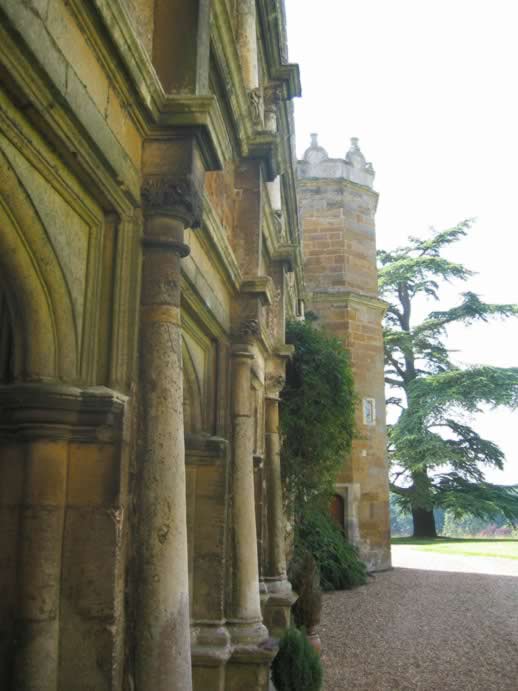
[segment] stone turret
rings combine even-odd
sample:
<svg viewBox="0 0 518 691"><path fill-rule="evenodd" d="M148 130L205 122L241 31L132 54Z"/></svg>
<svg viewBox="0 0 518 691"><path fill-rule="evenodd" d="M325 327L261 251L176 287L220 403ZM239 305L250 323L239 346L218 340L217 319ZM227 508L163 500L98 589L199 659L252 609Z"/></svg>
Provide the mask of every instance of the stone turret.
<svg viewBox="0 0 518 691"><path fill-rule="evenodd" d="M346 532L350 541L358 546L361 555L372 571L390 568L390 545L388 491L388 474L385 459L386 434L385 429L384 372L383 341L381 322L386 305L378 296L376 260L375 214L379 195L373 190L374 171L360 150L357 137L353 139L344 159L329 158L325 149L318 144L317 134L312 134L310 144L298 166L298 193L304 240L304 261L308 308L318 315L321 327L337 336L349 349L357 395L360 400L356 413L357 434L351 453L344 461L336 480L333 515Z"/></svg>

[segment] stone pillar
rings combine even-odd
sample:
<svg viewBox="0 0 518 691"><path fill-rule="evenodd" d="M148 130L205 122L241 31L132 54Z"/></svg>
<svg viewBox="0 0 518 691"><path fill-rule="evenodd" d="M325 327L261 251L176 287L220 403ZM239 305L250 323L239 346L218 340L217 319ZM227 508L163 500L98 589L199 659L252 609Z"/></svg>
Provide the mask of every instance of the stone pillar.
<svg viewBox="0 0 518 691"><path fill-rule="evenodd" d="M284 522L283 499L281 477L280 452L279 421L279 397L274 394L266 397L266 461L268 492L268 533L269 537L268 554L268 584L270 590L287 579L286 570L286 560L284 540Z"/></svg>
<svg viewBox="0 0 518 691"><path fill-rule="evenodd" d="M183 243L185 227L193 225L196 217L191 189L185 179L173 179L169 176L151 175L145 179L142 193L145 217L141 312L141 371L143 434L141 465L139 514L138 594L136 632L136 688L140 691L189 691L192 687L187 544L185 454L184 441L182 362L182 338L180 317L181 279L180 259L188 254L188 247ZM148 159L156 168L165 157L154 146Z"/></svg>
<svg viewBox="0 0 518 691"><path fill-rule="evenodd" d="M20 604L17 636L19 641L18 652L16 657L14 687L20 691L56 691L58 687L59 637L59 624L64 515L66 500L67 443L63 441L51 441L43 440L27 445L26 458L26 486L25 505L21 511L21 539L19 585Z"/></svg>
<svg viewBox="0 0 518 691"><path fill-rule="evenodd" d="M265 639L267 633L262 623L259 590L258 556L257 552L253 465L254 435L254 423L251 407L251 367L254 356L245 346L236 346L232 354L233 371L232 414L234 454L232 476L232 493L234 538L233 637L255 643Z"/></svg>
<svg viewBox="0 0 518 691"><path fill-rule="evenodd" d="M265 456L268 533L268 554L265 579L269 595L265 610L265 622L272 636L279 639L290 624L290 611L296 597L293 592L287 576L285 533L286 529L281 473L281 443L279 427L279 394L284 385L284 376L285 362L289 352L289 346L284 346L286 352L283 357L270 358L269 365L270 372L266 379L267 385L265 430L266 452Z"/></svg>
<svg viewBox="0 0 518 691"><path fill-rule="evenodd" d="M257 34L256 21L256 4L255 0L239 0L237 4L238 20L238 47L243 78L246 88L249 90L258 89L259 83Z"/></svg>

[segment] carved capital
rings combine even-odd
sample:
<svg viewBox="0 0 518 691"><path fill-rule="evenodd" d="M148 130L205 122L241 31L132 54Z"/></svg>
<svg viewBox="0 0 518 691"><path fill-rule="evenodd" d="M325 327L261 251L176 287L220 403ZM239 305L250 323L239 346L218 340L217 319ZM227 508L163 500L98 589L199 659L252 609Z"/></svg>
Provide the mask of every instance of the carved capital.
<svg viewBox="0 0 518 691"><path fill-rule="evenodd" d="M246 319L241 322L239 330L239 335L247 337L259 337L261 333L260 325L259 320L251 318L250 319Z"/></svg>
<svg viewBox="0 0 518 691"><path fill-rule="evenodd" d="M278 395L280 391L284 388L285 382L285 376L281 374L277 373L271 373L266 375L266 391L270 394Z"/></svg>
<svg viewBox="0 0 518 691"><path fill-rule="evenodd" d="M142 205L145 215L169 215L179 219L184 223L185 227L196 228L201 225L202 215L202 195L190 175L182 177L159 175L149 175L144 177L141 192Z"/></svg>

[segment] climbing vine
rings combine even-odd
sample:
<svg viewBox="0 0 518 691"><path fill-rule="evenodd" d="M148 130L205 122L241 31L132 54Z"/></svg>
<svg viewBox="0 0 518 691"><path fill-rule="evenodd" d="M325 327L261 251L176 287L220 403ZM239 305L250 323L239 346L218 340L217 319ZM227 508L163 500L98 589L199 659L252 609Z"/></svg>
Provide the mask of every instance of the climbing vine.
<svg viewBox="0 0 518 691"><path fill-rule="evenodd" d="M282 467L286 502L296 521L307 506L326 506L332 494L337 473L350 449L354 431L354 412L355 398L352 372L347 351L338 339L323 332L310 321L288 322L286 342L295 346L295 352L287 367L286 384L282 394L281 412L282 452Z"/></svg>

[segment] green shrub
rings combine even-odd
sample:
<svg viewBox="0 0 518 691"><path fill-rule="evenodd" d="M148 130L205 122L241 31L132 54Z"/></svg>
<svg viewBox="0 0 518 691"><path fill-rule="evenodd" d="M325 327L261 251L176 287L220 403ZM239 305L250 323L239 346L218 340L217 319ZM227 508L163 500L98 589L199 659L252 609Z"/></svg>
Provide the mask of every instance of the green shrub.
<svg viewBox="0 0 518 691"><path fill-rule="evenodd" d="M295 556L306 550L313 555L320 572L320 583L323 590L341 590L364 584L367 580L367 570L365 565L359 558L357 549L346 541L344 534L329 515L322 511L314 510L306 512L296 526L295 547Z"/></svg>
<svg viewBox="0 0 518 691"><path fill-rule="evenodd" d="M288 576L294 590L299 597L292 608L295 625L299 628L304 627L310 634L320 622L322 603L322 596L319 571L311 552L304 550L299 550L294 556L290 564Z"/></svg>
<svg viewBox="0 0 518 691"><path fill-rule="evenodd" d="M305 632L293 627L287 630L280 642L279 651L272 664L272 679L277 691L319 691L322 687L323 674L319 655L308 642Z"/></svg>

